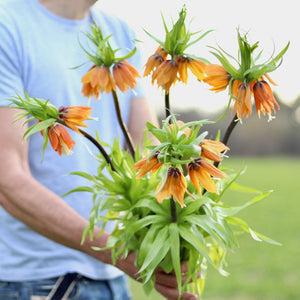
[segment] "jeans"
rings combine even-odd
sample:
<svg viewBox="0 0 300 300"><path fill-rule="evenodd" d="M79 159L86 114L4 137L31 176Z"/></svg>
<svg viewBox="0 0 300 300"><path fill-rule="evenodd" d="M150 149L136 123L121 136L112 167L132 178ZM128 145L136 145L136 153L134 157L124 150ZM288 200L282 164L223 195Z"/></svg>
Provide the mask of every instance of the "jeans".
<svg viewBox="0 0 300 300"><path fill-rule="evenodd" d="M108 280L91 280L83 277L79 280L77 280L72 291L68 297L68 300L127 300L131 299L126 277L125 276L121 276L114 279ZM48 295L55 284L58 278L52 278L43 280L35 281L11 282L0 281L0 300L45 300Z"/></svg>

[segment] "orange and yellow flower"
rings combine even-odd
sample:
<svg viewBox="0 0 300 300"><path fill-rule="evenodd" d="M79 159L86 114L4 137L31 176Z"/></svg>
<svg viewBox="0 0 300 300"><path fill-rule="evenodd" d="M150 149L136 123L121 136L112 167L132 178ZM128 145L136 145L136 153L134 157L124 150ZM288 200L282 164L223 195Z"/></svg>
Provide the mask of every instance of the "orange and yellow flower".
<svg viewBox="0 0 300 300"><path fill-rule="evenodd" d="M156 81L157 81L157 85L165 89L167 95L169 92L171 85L176 83L177 79L178 65L176 61L172 60L164 60L154 71L152 75L152 84Z"/></svg>
<svg viewBox="0 0 300 300"><path fill-rule="evenodd" d="M118 87L122 92L127 91L129 86L132 89L137 86L136 78L140 76L138 72L131 64L124 60L123 60L116 63L113 68L113 75L115 82Z"/></svg>
<svg viewBox="0 0 300 300"><path fill-rule="evenodd" d="M227 175L212 164L208 161L204 159L200 158L199 158L188 164L188 170L191 182L195 187L200 195L202 195L200 185L204 187L207 191L214 193L217 193L217 187L211 176L218 178L228 177L227 176Z"/></svg>
<svg viewBox="0 0 300 300"><path fill-rule="evenodd" d="M184 56L178 56L176 59L177 65L178 63L178 68L179 80L183 82L183 83L187 83L188 77L188 58Z"/></svg>
<svg viewBox="0 0 300 300"><path fill-rule="evenodd" d="M212 91L219 92L225 90L230 82L231 76L226 70L223 66L215 64L208 64L205 69L205 77L203 81L213 87L209 89Z"/></svg>
<svg viewBox="0 0 300 300"><path fill-rule="evenodd" d="M167 177L162 187L162 181L158 186L156 192L157 192L156 197L157 201L161 204L163 200L168 197L179 203L181 207L184 207L184 195L186 191L190 196L192 196L187 190L187 184L186 180L184 176L178 168L170 167L168 171Z"/></svg>
<svg viewBox="0 0 300 300"><path fill-rule="evenodd" d="M244 83L239 80L234 80L232 87L232 93L233 99L235 102L232 111L232 113L235 109L237 114L238 119L242 119L242 118L245 114L247 118L252 112L251 93L251 89L250 84L248 84Z"/></svg>
<svg viewBox="0 0 300 300"><path fill-rule="evenodd" d="M160 45L155 53L149 57L145 66L145 70L143 76L147 76L152 73L152 85L156 80L158 86L164 88L167 95L169 92L169 90L172 84L175 84L177 80L187 83L188 77L188 69L196 76L198 80L202 80L204 78L206 63L192 58L181 55L178 56L174 59L167 59L168 54Z"/></svg>
<svg viewBox="0 0 300 300"><path fill-rule="evenodd" d="M67 155L71 154L71 153L70 149L74 150L74 148L75 142L74 142L66 128L61 125L57 124L57 125L49 127L48 130L48 136L52 147L61 157L61 154Z"/></svg>
<svg viewBox="0 0 300 300"><path fill-rule="evenodd" d="M200 81L204 79L206 63L193 59L189 57L181 56L176 57L176 61L178 64L178 68L179 78L183 83L187 83L188 75L188 69L196 76L199 81Z"/></svg>
<svg viewBox="0 0 300 300"><path fill-rule="evenodd" d="M94 96L96 100L98 99L99 95L99 93L106 92L107 94L111 92L112 90L116 91L116 87L115 82L110 72L109 68L103 65L101 66L94 66L82 77L81 81L83 84L81 92L85 96L89 99L93 96Z"/></svg>
<svg viewBox="0 0 300 300"><path fill-rule="evenodd" d="M158 158L157 158L160 152L158 150L149 160L149 156L146 157L134 164L133 169L135 170L139 170L139 171L136 177L138 179L145 175L145 174L149 172L153 173L164 163L160 162L159 162Z"/></svg>
<svg viewBox="0 0 300 300"><path fill-rule="evenodd" d="M201 150L201 157L206 158L213 161L217 162L221 162L221 161L223 157L223 153L229 149L226 145L221 142L212 140L204 139L203 139L200 144Z"/></svg>
<svg viewBox="0 0 300 300"><path fill-rule="evenodd" d="M149 75L152 72L166 59L168 55L161 46L159 46L155 53L149 57L145 65L145 70L143 75L144 77Z"/></svg>
<svg viewBox="0 0 300 300"><path fill-rule="evenodd" d="M258 116L260 117L260 112L264 113L263 114L267 113L267 114L271 115L272 111L275 113L276 112L275 107L275 106L279 109L281 108L280 107L276 100L274 96L271 88L268 83L264 80L261 80L256 82L253 86L253 91L256 108Z"/></svg>
<svg viewBox="0 0 300 300"><path fill-rule="evenodd" d="M83 121L87 120L92 119L91 114L91 107L81 106L71 106L67 107L62 105L59 109L59 115L60 119L64 122L66 126L77 132L79 132L78 126L87 127L88 127Z"/></svg>
<svg viewBox="0 0 300 300"><path fill-rule="evenodd" d="M203 80L205 75L205 71L206 63L205 63L201 61L189 58L187 58L187 66L190 71L194 74L199 81Z"/></svg>

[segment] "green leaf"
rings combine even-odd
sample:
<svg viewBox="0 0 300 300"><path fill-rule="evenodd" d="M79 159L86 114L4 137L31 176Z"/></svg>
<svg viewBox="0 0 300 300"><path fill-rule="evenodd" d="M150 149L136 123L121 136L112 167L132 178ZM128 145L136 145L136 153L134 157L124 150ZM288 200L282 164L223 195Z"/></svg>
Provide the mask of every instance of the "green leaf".
<svg viewBox="0 0 300 300"><path fill-rule="evenodd" d="M95 191L92 187L84 186L80 186L82 187L78 187L73 189L62 195L62 197L64 197L72 193L79 192L87 192L94 193Z"/></svg>
<svg viewBox="0 0 300 300"><path fill-rule="evenodd" d="M179 293L181 296L182 292L182 284L181 267L180 260L181 262L180 255L180 236L177 224L172 222L169 226L169 235L170 243L172 246L170 247L171 253L172 264L174 269L178 285Z"/></svg>
<svg viewBox="0 0 300 300"><path fill-rule="evenodd" d="M194 248L204 257L205 257L208 262L213 265L213 263L210 258L209 254L209 250L207 249L206 244L202 235L199 232L196 234L202 236L202 239L197 238L193 233L195 229L191 226L187 224L179 224L178 229L179 227L179 232L182 239L186 241Z"/></svg>
<svg viewBox="0 0 300 300"><path fill-rule="evenodd" d="M178 219L180 219L190 215L198 211L204 204L208 199L203 197L201 198L196 200L189 203L181 210L180 211L178 215Z"/></svg>
<svg viewBox="0 0 300 300"><path fill-rule="evenodd" d="M164 42L160 40L148 32L147 30L143 29L144 32L155 41L164 48Z"/></svg>
<svg viewBox="0 0 300 300"><path fill-rule="evenodd" d="M151 248L154 240L157 235L157 232L163 227L165 227L161 224L153 224L155 225L151 225L149 229L147 231L141 243L139 249L137 262L140 266L144 261L149 251L151 251Z"/></svg>
<svg viewBox="0 0 300 300"><path fill-rule="evenodd" d="M153 272L159 264L169 250L171 245L170 245L168 236L169 232L169 230L168 226L165 226L159 230L158 231L154 240L139 270L141 273L147 269L145 281L148 281L152 275Z"/></svg>
<svg viewBox="0 0 300 300"><path fill-rule="evenodd" d="M133 234L138 231L147 226L153 224L161 224L165 223L166 219L166 217L165 216L157 215L149 215L134 222L131 222L131 224L127 226L127 231L129 234Z"/></svg>
<svg viewBox="0 0 300 300"><path fill-rule="evenodd" d="M233 217L227 217L226 220L230 223L235 225L239 227L243 230L251 235L253 239L260 242L263 241L267 242L271 244L277 245L281 245L281 244L259 233L254 231L250 228L246 222L239 218Z"/></svg>
<svg viewBox="0 0 300 300"><path fill-rule="evenodd" d="M51 118L40 122L35 125L31 126L24 134L24 137L28 137L27 138L31 135L38 132L42 131L47 128L50 127L55 124L56 120Z"/></svg>
<svg viewBox="0 0 300 300"><path fill-rule="evenodd" d="M133 208L139 207L143 207L147 208L155 213L155 214L169 217L169 211L165 211L163 208L163 206L159 204L156 200L157 199L141 199L135 204Z"/></svg>
<svg viewBox="0 0 300 300"><path fill-rule="evenodd" d="M77 175L82 177L92 182L95 181L95 177L85 172L77 171L69 173L69 175Z"/></svg>
<svg viewBox="0 0 300 300"><path fill-rule="evenodd" d="M187 44L185 48L187 48L195 44L202 39L207 35L215 30L209 30L205 32L204 32L201 36L196 39L188 44Z"/></svg>
<svg viewBox="0 0 300 300"><path fill-rule="evenodd" d="M235 182L232 182L230 186L230 190L242 192L252 193L261 194L261 191L249 187L243 186Z"/></svg>
<svg viewBox="0 0 300 300"><path fill-rule="evenodd" d="M221 51L213 47L210 48L212 48L218 52L209 51L220 61L220 62L226 70L231 76L235 78L239 78L240 77L240 73L228 60L223 54Z"/></svg>
<svg viewBox="0 0 300 300"><path fill-rule="evenodd" d="M217 211L223 216L225 217L230 216L232 216L236 214L247 207L262 200L268 196L271 192L271 191L263 193L253 198L249 201L248 201L243 205L239 206L229 207L216 206L215 209Z"/></svg>
<svg viewBox="0 0 300 300"><path fill-rule="evenodd" d="M204 215L199 215L193 214L195 215L189 215L184 218L185 221L190 223L191 224L196 225L201 228L211 236L220 246L225 252L226 248L226 247L230 247L230 239L227 235L226 231L222 228L222 226L211 219L208 216Z"/></svg>

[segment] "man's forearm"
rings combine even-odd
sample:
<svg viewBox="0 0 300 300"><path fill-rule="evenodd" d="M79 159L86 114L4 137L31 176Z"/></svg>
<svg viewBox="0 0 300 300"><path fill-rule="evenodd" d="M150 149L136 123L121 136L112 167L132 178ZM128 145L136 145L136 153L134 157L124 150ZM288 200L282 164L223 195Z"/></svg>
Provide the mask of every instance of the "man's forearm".
<svg viewBox="0 0 300 300"><path fill-rule="evenodd" d="M56 242L68 247L85 252L105 263L111 263L111 255L110 251L94 251L91 246L101 247L105 247L109 233L104 233L99 236L100 229L95 227L95 237L92 242L88 237L83 245L80 245L84 228L88 225L88 221L80 215L59 197L38 182L29 175L21 172L18 174L13 174L13 180L6 180L6 184L3 184L0 189L0 203L7 212L24 223L32 229L42 235Z"/></svg>

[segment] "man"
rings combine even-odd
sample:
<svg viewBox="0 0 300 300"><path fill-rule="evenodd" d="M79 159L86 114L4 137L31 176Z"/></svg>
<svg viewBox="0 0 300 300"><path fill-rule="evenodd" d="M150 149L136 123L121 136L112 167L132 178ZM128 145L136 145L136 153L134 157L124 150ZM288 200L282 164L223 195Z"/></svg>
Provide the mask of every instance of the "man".
<svg viewBox="0 0 300 300"><path fill-rule="evenodd" d="M84 54L79 44L87 46L82 32L86 32L93 20L99 24L105 36L113 34L111 43L118 48L132 49L133 34L123 22L100 11L94 6L95 0L0 0L0 160L0 299L43 299L50 293L49 299L60 299L67 296L71 299L129 299L124 273L137 279L137 271L134 265L134 253L130 254L127 259L118 259L116 266L112 266L110 251L93 251L92 246L105 247L109 232L99 235L101 228L95 228L95 238L91 242L88 238L82 246L80 243L83 231L86 226L91 206L90 196L79 193L63 198L59 196L77 186L83 185L80 178L71 178L62 176L72 171L87 171L95 174L97 167L93 158L79 135L72 136L76 143L74 154L67 157L60 157L48 146L42 164L42 137L38 134L33 134L27 142L22 137L28 126L22 126L23 120L13 123L17 111L7 108L8 98L17 94L21 95L26 91L30 97L49 99L55 106L86 105L86 100L80 93L81 88L80 79L89 68L89 63L75 70L71 69L85 62ZM139 139L146 120L153 120L147 103L140 88L134 92L129 92L119 97L124 118L135 142ZM104 94L100 100L92 102L93 111L101 117L98 122L88 123L91 134L97 128L103 142L112 143L114 137L119 134L111 96ZM168 299L178 299L175 276L156 271L156 289ZM136 68L141 69L139 52L130 61ZM198 299L193 295L185 292L181 299Z"/></svg>

